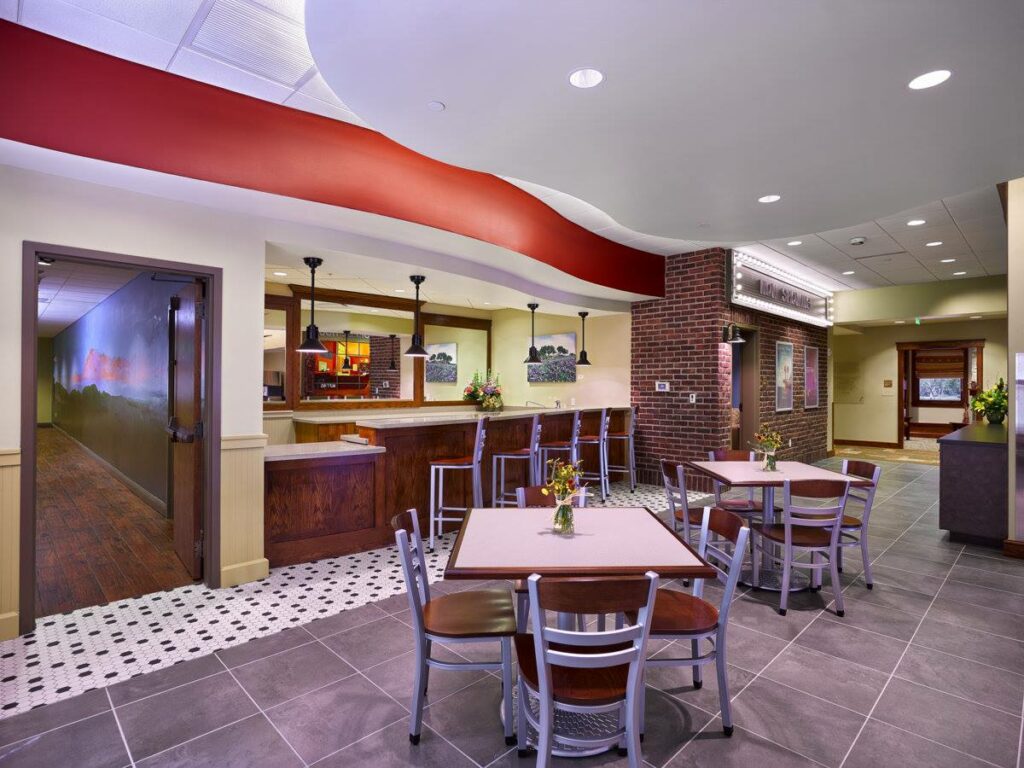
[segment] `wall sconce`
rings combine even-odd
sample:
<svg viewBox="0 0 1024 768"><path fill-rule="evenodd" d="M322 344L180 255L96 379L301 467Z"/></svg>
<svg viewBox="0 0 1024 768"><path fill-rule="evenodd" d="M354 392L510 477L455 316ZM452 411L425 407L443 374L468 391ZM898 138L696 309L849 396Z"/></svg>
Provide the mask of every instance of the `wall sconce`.
<svg viewBox="0 0 1024 768"><path fill-rule="evenodd" d="M731 323L723 328L722 340L724 343L735 344L742 344L746 341L742 336L739 327L736 325Z"/></svg>

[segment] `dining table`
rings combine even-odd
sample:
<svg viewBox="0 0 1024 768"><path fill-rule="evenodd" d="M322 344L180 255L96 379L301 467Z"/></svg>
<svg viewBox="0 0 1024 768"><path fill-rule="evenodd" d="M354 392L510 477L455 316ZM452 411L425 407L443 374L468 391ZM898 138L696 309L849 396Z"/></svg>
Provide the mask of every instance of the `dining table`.
<svg viewBox="0 0 1024 768"><path fill-rule="evenodd" d="M814 465L796 461L778 461L775 470L768 470L757 461L688 461L687 465L690 469L732 488L762 488L762 512L764 524L775 524L775 490L784 487L785 481L816 480L837 480L849 483L851 487L870 487L871 480L841 473ZM774 558L778 554L776 545L765 540L759 576L759 589L782 591L782 573ZM810 582L806 575L795 572L791 575L790 592L799 591L808 587ZM750 583L749 573L744 573L744 581Z"/></svg>

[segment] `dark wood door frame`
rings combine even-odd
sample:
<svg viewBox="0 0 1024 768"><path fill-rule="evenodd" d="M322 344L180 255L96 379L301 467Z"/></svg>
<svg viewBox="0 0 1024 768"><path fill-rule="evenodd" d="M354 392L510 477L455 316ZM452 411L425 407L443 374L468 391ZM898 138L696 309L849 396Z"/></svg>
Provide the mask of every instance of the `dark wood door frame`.
<svg viewBox="0 0 1024 768"><path fill-rule="evenodd" d="M220 519L221 353L223 272L221 268L26 241L23 245L22 274L21 435L19 567L19 633L24 634L35 629L35 523L36 445L35 434L37 414L36 388L37 362L38 260L40 256L50 256L62 260L132 267L137 269L202 279L206 283L208 303L206 316L208 335L204 358L207 373L204 383L206 435L203 458L206 471L203 486L203 551L205 583L213 588L220 587Z"/></svg>

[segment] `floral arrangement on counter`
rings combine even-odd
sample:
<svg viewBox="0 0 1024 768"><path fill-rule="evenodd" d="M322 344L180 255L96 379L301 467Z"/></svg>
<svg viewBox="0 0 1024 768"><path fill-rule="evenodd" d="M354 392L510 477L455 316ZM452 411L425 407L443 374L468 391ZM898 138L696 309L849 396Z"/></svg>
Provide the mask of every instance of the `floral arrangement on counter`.
<svg viewBox="0 0 1024 768"><path fill-rule="evenodd" d="M464 388L463 401L475 402L480 409L486 411L499 411L503 409L502 389L499 376L488 371L484 378L478 370L474 375L471 382Z"/></svg>
<svg viewBox="0 0 1024 768"><path fill-rule="evenodd" d="M572 501L580 495L582 487L579 482L582 473L580 460L575 463L565 462L560 459L552 459L547 462L551 468L548 481L542 489L543 495L553 495L555 499L554 529L558 534L568 535L574 533L574 517Z"/></svg>
<svg viewBox="0 0 1024 768"><path fill-rule="evenodd" d="M757 451L763 454L762 470L766 471L777 471L777 460L776 453L784 444L782 436L778 431L764 428L762 428L754 434L754 439L751 445Z"/></svg>
<svg viewBox="0 0 1024 768"><path fill-rule="evenodd" d="M1004 379L1000 378L996 385L975 395L971 401L971 409L978 414L984 414L990 424L998 425L1004 421L1008 408L1008 395Z"/></svg>

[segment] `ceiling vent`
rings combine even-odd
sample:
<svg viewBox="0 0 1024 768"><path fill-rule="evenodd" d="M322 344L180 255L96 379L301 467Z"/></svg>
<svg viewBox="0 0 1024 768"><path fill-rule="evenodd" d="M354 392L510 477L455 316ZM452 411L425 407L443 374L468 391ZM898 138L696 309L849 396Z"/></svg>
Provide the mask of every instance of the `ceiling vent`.
<svg viewBox="0 0 1024 768"><path fill-rule="evenodd" d="M295 87L314 66L302 26L262 5L238 0L216 0L205 19L189 44L191 48L245 70L290 87Z"/></svg>

